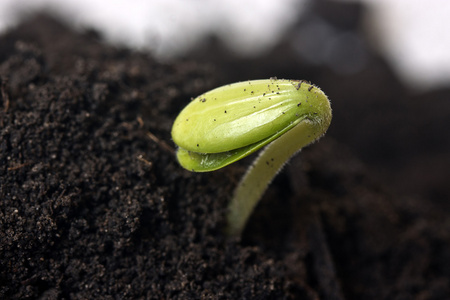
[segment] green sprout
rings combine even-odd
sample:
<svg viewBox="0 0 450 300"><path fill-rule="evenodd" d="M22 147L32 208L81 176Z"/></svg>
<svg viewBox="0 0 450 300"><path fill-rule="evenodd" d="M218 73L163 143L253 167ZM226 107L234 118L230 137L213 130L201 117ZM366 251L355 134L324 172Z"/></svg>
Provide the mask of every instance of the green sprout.
<svg viewBox="0 0 450 300"><path fill-rule="evenodd" d="M197 172L205 172L217 170L249 155L267 145L244 176L234 193L228 208L226 234L239 237L251 213L272 180L287 161L302 148L320 138L328 129L332 117L330 103L327 97L319 88L304 81L296 80L282 80L274 78L267 80L256 80L236 83L220 87L205 93L192 100L179 114L172 127L172 139L178 145L177 158L181 166L190 171Z"/></svg>

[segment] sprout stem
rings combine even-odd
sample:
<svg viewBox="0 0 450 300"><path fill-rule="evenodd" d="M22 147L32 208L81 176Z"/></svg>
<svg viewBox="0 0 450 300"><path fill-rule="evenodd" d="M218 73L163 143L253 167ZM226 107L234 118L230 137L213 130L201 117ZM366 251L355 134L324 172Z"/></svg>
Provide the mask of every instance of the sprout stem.
<svg viewBox="0 0 450 300"><path fill-rule="evenodd" d="M227 223L226 234L230 236L240 236L252 212L270 183L276 175L290 158L304 147L317 139L324 134L329 125L331 118L331 109L325 113L324 119L314 119L316 120L305 119L286 133L275 140L264 149L246 173L235 190L234 195L228 207Z"/></svg>

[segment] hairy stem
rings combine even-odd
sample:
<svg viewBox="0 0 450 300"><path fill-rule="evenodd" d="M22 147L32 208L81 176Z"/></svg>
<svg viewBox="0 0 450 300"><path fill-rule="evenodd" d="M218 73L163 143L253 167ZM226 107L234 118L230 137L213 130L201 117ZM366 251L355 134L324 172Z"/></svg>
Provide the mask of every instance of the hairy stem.
<svg viewBox="0 0 450 300"><path fill-rule="evenodd" d="M329 123L325 125L322 120L313 120L305 119L297 125L274 141L265 148L244 176L234 192L234 195L229 205L227 218L228 224L226 231L227 235L232 236L240 236L247 222L250 215L270 183L276 175L290 158L302 148L319 138L325 132L328 127Z"/></svg>

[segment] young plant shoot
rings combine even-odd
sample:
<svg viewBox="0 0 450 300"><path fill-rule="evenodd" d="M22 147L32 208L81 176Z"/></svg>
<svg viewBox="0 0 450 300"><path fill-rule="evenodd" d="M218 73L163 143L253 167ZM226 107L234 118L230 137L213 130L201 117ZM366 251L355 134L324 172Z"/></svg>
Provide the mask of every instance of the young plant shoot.
<svg viewBox="0 0 450 300"><path fill-rule="evenodd" d="M292 80L269 79L240 82L220 87L205 93L192 100L180 113L173 124L172 133L173 141L178 145L177 158L182 167L194 172L205 172L217 170L245 157L267 145L244 176L234 193L229 205L226 233L231 236L239 236L243 229L251 213L274 177L287 161L292 156L302 148L320 138L328 129L332 117L330 103L325 94L318 88L304 81Z"/></svg>

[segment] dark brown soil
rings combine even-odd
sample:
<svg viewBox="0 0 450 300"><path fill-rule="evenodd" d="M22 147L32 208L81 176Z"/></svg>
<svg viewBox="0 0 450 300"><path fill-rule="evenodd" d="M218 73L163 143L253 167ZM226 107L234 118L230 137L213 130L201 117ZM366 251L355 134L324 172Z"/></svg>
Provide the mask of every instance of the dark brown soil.
<svg viewBox="0 0 450 300"><path fill-rule="evenodd" d="M266 56L251 60L237 59L213 42L186 59L166 64L155 61L151 56L103 44L95 32L77 33L48 17L36 16L0 37L0 74L2 82L0 108L0 299L448 299L450 292L450 237L448 172L450 140L445 132L450 124L449 89L413 96L401 85L383 59L368 50L369 63L356 75L337 75L325 66L314 67L302 61L285 64L294 56L286 40ZM216 172L204 174L187 172L177 165L169 132L174 118L189 99L222 83L271 76L311 80L323 88L332 100L334 119L328 135L295 157L273 182L251 219L241 241L227 239L222 233L227 202L234 187L249 163L248 159ZM347 30L360 23L336 24ZM357 17L361 13L356 6L352 11ZM327 16L327 12L319 7L317 12Z"/></svg>

